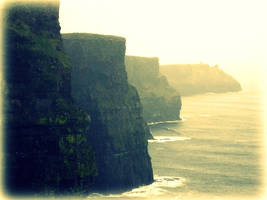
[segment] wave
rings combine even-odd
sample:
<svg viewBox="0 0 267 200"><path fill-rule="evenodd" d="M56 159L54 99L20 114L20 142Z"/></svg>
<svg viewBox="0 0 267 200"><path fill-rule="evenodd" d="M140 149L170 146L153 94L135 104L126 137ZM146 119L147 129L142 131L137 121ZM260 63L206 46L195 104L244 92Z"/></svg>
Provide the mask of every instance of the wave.
<svg viewBox="0 0 267 200"><path fill-rule="evenodd" d="M192 138L188 137L174 136L152 136L155 138L147 141L151 143L160 143L171 142L178 141L189 140Z"/></svg>
<svg viewBox="0 0 267 200"><path fill-rule="evenodd" d="M178 123L185 120L181 119L181 120L177 120L167 121L151 122L147 123L148 127L149 126L160 124L169 124Z"/></svg>
<svg viewBox="0 0 267 200"><path fill-rule="evenodd" d="M163 176L158 176L156 174L154 178L155 180L152 185L152 186L161 187L175 188L178 187L183 186L185 181L185 178L179 177Z"/></svg>
<svg viewBox="0 0 267 200"><path fill-rule="evenodd" d="M88 199L95 199L102 198L104 199L119 198L123 199L128 198L145 198L150 197L148 198L156 197L156 198L162 195L165 195L169 191L165 188L174 188L183 186L185 182L185 178L179 177L163 176L159 176L155 175L154 177L154 181L151 185L141 186L130 191L118 194L110 194L106 195L102 194L94 193L89 196L88 195Z"/></svg>

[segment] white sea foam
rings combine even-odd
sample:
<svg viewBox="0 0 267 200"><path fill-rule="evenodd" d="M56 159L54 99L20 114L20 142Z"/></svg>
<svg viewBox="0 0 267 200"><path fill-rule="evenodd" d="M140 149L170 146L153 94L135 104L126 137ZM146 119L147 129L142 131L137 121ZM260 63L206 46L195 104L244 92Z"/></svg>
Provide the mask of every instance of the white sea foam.
<svg viewBox="0 0 267 200"><path fill-rule="evenodd" d="M185 117L181 117L180 123L181 122L187 121L186 120L186 118Z"/></svg>
<svg viewBox="0 0 267 200"><path fill-rule="evenodd" d="M179 187L184 185L185 179L181 177L162 176L158 176L156 174L154 178L155 180L152 185L156 186L157 187L165 187L174 188Z"/></svg>
<svg viewBox="0 0 267 200"><path fill-rule="evenodd" d="M160 143L171 142L178 141L189 140L192 138L188 137L174 136L152 136L155 138L147 141L151 143Z"/></svg>
<svg viewBox="0 0 267 200"><path fill-rule="evenodd" d="M166 121L152 122L146 124L150 126L152 125L163 124L167 124L178 123L184 120L182 119L180 120Z"/></svg>
<svg viewBox="0 0 267 200"><path fill-rule="evenodd" d="M167 187L168 188L173 188L180 187L184 185L185 179L181 177L161 176L154 175L154 181L152 184L136 188L130 191L119 194L113 194L105 195L96 193L92 194L87 198L90 199L94 199L99 198L103 199L120 198L120 199L127 198L139 198L145 198L149 197L150 198L154 197L157 198L168 193Z"/></svg>

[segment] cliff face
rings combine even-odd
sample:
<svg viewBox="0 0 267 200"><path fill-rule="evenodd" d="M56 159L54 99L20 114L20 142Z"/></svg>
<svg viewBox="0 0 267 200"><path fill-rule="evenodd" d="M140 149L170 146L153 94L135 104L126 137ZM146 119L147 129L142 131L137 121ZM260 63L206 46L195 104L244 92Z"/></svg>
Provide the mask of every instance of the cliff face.
<svg viewBox="0 0 267 200"><path fill-rule="evenodd" d="M160 121L175 120L180 119L181 100L179 94L173 88L169 86L168 82L165 76L161 75L159 72L159 62L158 58L153 58L130 56L126 56L126 68L128 76L129 82L137 88L143 107L143 111L144 117L148 122L155 121Z"/></svg>
<svg viewBox="0 0 267 200"><path fill-rule="evenodd" d="M207 64L175 64L173 65L164 65L160 66L160 71L168 78L170 85L176 89L183 95L190 95L211 92L218 93L239 91L241 90L241 86L235 79L218 68L218 66L211 67Z"/></svg>
<svg viewBox="0 0 267 200"><path fill-rule="evenodd" d="M98 175L96 178L96 187L103 189L121 189L130 188L144 184L150 184L153 180L153 176L150 158L148 154L146 134L146 126L141 114L142 108L136 89L132 86L128 84L124 61L125 53L125 39L112 36L106 36L90 34L64 34L63 39L65 52L70 56L73 67L72 74L72 95L76 103L91 116L91 124L89 136L89 140L95 151L98 171Z"/></svg>
<svg viewBox="0 0 267 200"><path fill-rule="evenodd" d="M4 98L4 106L5 147L4 151L5 159L5 188L11 194L26 194L52 192L77 191L89 188L96 173L94 154L87 138L90 121L90 116L74 106L72 101L70 88L71 67L70 62L64 53L60 33L60 28L58 20L59 3L28 4L24 3L11 4L6 7L5 18L5 42L4 46L5 54L4 75L5 79Z"/></svg>

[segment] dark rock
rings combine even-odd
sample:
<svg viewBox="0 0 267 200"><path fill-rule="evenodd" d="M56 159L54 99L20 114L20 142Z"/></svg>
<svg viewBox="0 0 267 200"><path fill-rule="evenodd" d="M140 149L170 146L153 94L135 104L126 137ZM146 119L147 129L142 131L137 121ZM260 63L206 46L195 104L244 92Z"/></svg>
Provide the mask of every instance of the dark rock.
<svg viewBox="0 0 267 200"><path fill-rule="evenodd" d="M72 75L72 95L76 103L91 116L91 124L89 136L89 140L95 151L98 171L98 175L96 178L96 188L105 190L110 189L127 189L153 182L153 176L150 158L147 151L146 125L142 117L142 108L137 91L134 87L128 84L124 61L125 55L125 39L119 37L90 34L77 34L63 34L64 49L70 57L73 66Z"/></svg>
<svg viewBox="0 0 267 200"><path fill-rule="evenodd" d="M144 57L130 56L126 56L126 68L128 76L129 82L134 85L137 89L143 106L143 112L145 120L149 122L161 121L176 120L180 120L181 99L179 94L176 90L169 86L168 82L165 76L161 75L159 71L159 61L157 57L152 58Z"/></svg>
<svg viewBox="0 0 267 200"><path fill-rule="evenodd" d="M57 0L55 3L13 3L6 6L4 19L5 23L5 52L4 75L5 80L4 91L4 109L5 119L4 123L5 133L4 153L5 159L4 183L6 191L11 195L32 194L46 194L79 191L89 189L97 172L95 162L94 153L88 142L87 134L90 123L90 116L74 106L71 96L71 66L68 57L64 55L58 19L59 4Z"/></svg>

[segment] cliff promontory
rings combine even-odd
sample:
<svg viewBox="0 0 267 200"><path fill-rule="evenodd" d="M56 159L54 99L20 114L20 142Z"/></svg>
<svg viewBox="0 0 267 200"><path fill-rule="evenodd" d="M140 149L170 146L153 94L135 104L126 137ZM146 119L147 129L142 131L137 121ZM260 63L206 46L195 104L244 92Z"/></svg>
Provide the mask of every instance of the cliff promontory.
<svg viewBox="0 0 267 200"><path fill-rule="evenodd" d="M153 180L153 176L150 158L148 154L146 134L147 128L142 116L142 107L136 89L128 83L125 68L125 39L120 37L91 34L74 33L72 34L63 34L64 49L71 59L72 65L72 77L71 79L72 95L76 103L91 116L91 124L88 138L95 151L98 174L96 178L96 188L101 189L123 189L151 183Z"/></svg>
<svg viewBox="0 0 267 200"><path fill-rule="evenodd" d="M87 133L90 128L90 116L74 105L71 95L71 66L68 58L63 51L59 22L58 23L59 1L36 3L19 2L6 5L4 20L5 36L4 50L5 54L4 73L5 82L3 95L4 99L4 128L5 132L4 139L4 152L5 164L4 175L5 191L12 195L17 194L45 194L81 191L89 189L97 172L94 153L88 139Z"/></svg>
<svg viewBox="0 0 267 200"><path fill-rule="evenodd" d="M241 89L240 83L231 76L220 69L217 65L212 67L207 64L174 64L172 65L164 65L160 66L160 72L165 75L168 79L170 85L179 91L181 95L191 95L211 92L216 93L231 92L240 91Z"/></svg>
<svg viewBox="0 0 267 200"><path fill-rule="evenodd" d="M141 102L143 106L143 110L144 118L149 122L161 121L174 120L180 119L181 100L179 93L168 84L166 77L159 73L159 62L158 58L154 57L150 58L148 57L126 56L126 68L129 82L136 87L140 96Z"/></svg>

